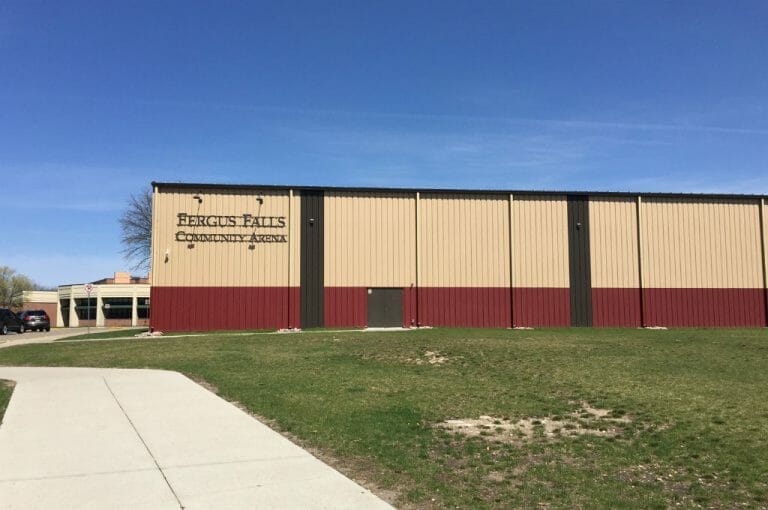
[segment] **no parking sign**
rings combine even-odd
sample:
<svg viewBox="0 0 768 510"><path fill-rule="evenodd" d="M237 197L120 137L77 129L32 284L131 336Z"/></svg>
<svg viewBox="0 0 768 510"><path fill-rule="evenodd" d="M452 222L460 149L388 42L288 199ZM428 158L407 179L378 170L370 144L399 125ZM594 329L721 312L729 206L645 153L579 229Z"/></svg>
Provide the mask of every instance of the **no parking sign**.
<svg viewBox="0 0 768 510"><path fill-rule="evenodd" d="M84 285L84 289L88 298L87 315L88 322L87 327L87 333L90 334L90 325L91 315L90 296L93 290L93 284L88 283Z"/></svg>

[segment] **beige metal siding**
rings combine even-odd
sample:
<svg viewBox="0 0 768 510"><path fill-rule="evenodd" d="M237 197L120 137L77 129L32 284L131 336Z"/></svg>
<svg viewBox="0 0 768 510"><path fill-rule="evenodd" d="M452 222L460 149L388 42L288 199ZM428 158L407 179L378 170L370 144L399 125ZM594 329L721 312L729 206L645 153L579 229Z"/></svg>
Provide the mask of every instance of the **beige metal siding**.
<svg viewBox="0 0 768 510"><path fill-rule="evenodd" d="M589 204L590 254L591 258L591 284L593 288L637 288L639 283L637 228L637 206L635 198L591 197Z"/></svg>
<svg viewBox="0 0 768 510"><path fill-rule="evenodd" d="M300 271L301 257L301 200L300 196L297 192L293 190L289 192L288 203L289 214L288 231L289 240L287 248L289 252L289 277L288 279L290 287L299 287L301 279Z"/></svg>
<svg viewBox="0 0 768 510"><path fill-rule="evenodd" d="M768 205L765 199L761 199L762 231L762 247L763 267L763 288L768 290Z"/></svg>
<svg viewBox="0 0 768 510"><path fill-rule="evenodd" d="M415 283L415 193L358 193L326 192L324 200L325 235L324 250L324 286L329 287L408 287Z"/></svg>
<svg viewBox="0 0 768 510"><path fill-rule="evenodd" d="M156 251L156 236L160 226L157 219L158 201L158 187L153 185L151 218L152 224L150 246L150 268L148 276L149 285L154 285L153 271L156 267L155 263Z"/></svg>
<svg viewBox="0 0 768 510"><path fill-rule="evenodd" d="M509 287L509 230L508 195L497 196L462 194L431 194L422 193L419 202L419 247L420 263L419 286L425 287Z"/></svg>
<svg viewBox="0 0 768 510"><path fill-rule="evenodd" d="M759 213L757 201L752 200L678 199L644 198L642 205L642 250L644 285L649 288L760 288L762 284Z"/></svg>
<svg viewBox="0 0 768 510"><path fill-rule="evenodd" d="M562 196L548 196L523 197L515 196L512 203L512 243L514 251L512 259L514 287L555 287L560 288L569 286L569 280L567 214L567 199Z"/></svg>
<svg viewBox="0 0 768 510"><path fill-rule="evenodd" d="M289 258L292 269L290 286L298 286L299 277L299 197L289 200L289 191L227 190L202 190L198 193L186 190L165 189L155 194L152 257L152 285L157 286L174 286L285 287L289 285ZM287 225L283 228L214 227L200 226L196 227L178 226L177 213L241 217L245 212L254 216L285 216ZM175 240L175 233L181 230L201 234L219 233L234 234L283 234L288 236L288 243L255 243L252 251L247 243L197 242L191 250L186 243ZM192 197L197 193L204 201L199 205ZM263 196L264 204L259 206L257 196Z"/></svg>

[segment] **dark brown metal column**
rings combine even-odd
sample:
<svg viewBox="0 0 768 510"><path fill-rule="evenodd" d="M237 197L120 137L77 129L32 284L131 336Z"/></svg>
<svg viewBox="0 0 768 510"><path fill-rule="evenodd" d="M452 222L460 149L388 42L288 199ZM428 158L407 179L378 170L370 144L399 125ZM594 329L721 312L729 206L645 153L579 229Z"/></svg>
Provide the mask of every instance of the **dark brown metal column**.
<svg viewBox="0 0 768 510"><path fill-rule="evenodd" d="M300 319L302 328L322 327L324 323L324 199L322 191L301 191L301 198L300 281Z"/></svg>
<svg viewBox="0 0 768 510"><path fill-rule="evenodd" d="M570 302L571 326L592 326L591 266L589 232L589 203L587 195L568 195L568 202L569 269L570 281Z"/></svg>

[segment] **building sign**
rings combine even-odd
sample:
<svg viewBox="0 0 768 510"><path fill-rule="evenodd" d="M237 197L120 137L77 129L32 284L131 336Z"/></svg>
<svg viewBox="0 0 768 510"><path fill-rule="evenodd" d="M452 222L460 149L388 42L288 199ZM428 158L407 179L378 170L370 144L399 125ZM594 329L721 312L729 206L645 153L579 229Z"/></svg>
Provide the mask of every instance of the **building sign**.
<svg viewBox="0 0 768 510"><path fill-rule="evenodd" d="M200 242L223 243L287 243L287 236L284 232L287 224L285 216L256 216L246 213L239 215L210 215L190 214L181 212L177 214L177 227L181 227L175 234L175 240L179 242L194 243ZM199 232L198 228L217 229L217 232Z"/></svg>

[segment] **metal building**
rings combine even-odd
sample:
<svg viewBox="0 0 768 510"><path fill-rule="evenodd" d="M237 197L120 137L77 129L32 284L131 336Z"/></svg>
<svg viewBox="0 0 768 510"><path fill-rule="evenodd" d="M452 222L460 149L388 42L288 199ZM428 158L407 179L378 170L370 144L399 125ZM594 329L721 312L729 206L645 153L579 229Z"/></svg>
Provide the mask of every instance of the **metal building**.
<svg viewBox="0 0 768 510"><path fill-rule="evenodd" d="M767 325L766 293L767 279L765 223L768 219L765 196L724 195L415 190L154 183L151 290L153 328L167 331L259 328L401 326L511 327L516 326L738 326L759 327Z"/></svg>

